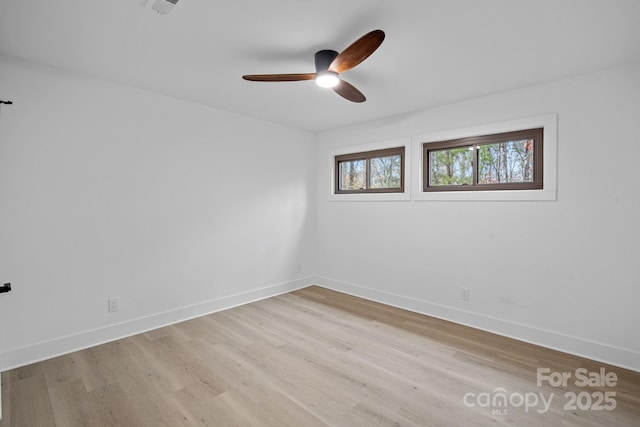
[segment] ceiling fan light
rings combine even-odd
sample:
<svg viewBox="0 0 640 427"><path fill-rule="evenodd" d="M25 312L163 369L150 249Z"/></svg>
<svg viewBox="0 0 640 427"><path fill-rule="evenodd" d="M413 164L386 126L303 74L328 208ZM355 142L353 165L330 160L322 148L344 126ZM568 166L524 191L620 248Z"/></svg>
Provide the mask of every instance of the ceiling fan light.
<svg viewBox="0 0 640 427"><path fill-rule="evenodd" d="M339 81L338 73L333 72L329 71L318 72L315 80L317 85L324 88L332 88L338 85Z"/></svg>

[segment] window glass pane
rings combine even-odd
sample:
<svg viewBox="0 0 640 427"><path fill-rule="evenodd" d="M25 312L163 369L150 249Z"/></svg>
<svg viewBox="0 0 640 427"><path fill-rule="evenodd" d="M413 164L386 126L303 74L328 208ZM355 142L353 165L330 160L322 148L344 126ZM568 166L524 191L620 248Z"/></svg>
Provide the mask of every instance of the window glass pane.
<svg viewBox="0 0 640 427"><path fill-rule="evenodd" d="M479 146L478 159L478 184L511 183L533 182L534 178L534 158L533 154L534 150L534 141L531 139L508 141L500 143L483 145Z"/></svg>
<svg viewBox="0 0 640 427"><path fill-rule="evenodd" d="M372 158L370 161L370 179L369 188L401 188L401 155L395 155L393 156Z"/></svg>
<svg viewBox="0 0 640 427"><path fill-rule="evenodd" d="M430 151L429 152L430 168L429 185L433 186L452 185L472 185L472 164L473 150L467 147Z"/></svg>
<svg viewBox="0 0 640 427"><path fill-rule="evenodd" d="M366 160L352 160L350 161L343 161L339 162L339 190L359 190L365 188L366 180Z"/></svg>

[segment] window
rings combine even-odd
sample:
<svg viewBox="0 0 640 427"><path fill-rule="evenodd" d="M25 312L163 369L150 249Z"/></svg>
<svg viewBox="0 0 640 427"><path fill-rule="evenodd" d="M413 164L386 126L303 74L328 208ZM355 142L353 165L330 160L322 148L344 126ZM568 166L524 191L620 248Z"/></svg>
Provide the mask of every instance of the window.
<svg viewBox="0 0 640 427"><path fill-rule="evenodd" d="M405 146L393 148L339 155L335 155L335 194L376 193L387 193L404 192Z"/></svg>
<svg viewBox="0 0 640 427"><path fill-rule="evenodd" d="M423 144L423 192L454 191L513 190L543 189L543 128L455 139Z"/></svg>

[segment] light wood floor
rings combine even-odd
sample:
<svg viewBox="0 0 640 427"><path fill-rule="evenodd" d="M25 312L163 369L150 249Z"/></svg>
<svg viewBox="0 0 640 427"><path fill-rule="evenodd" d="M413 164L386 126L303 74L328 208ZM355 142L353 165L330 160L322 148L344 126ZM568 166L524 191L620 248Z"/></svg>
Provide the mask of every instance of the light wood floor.
<svg viewBox="0 0 640 427"><path fill-rule="evenodd" d="M501 425L534 426L640 426L640 373L598 363L316 287L304 289L3 373L3 418L0 427L181 426L476 426ZM548 368L553 372L572 372L583 367L590 372L613 371L619 377L616 387L576 387L573 375L566 387L536 384L536 368ZM567 392L581 393L614 392L615 410L565 410ZM543 413L543 403L528 409L520 405L520 396L531 400L534 393L548 400L553 392L550 409ZM487 406L485 399L501 392L510 399L505 406ZM582 396L581 406L593 403Z"/></svg>

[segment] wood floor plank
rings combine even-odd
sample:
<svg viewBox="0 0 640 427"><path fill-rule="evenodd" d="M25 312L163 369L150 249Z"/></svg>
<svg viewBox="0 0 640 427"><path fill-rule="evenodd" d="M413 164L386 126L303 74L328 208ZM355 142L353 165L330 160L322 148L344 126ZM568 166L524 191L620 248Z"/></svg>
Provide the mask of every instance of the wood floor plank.
<svg viewBox="0 0 640 427"><path fill-rule="evenodd" d="M11 408L11 422L13 427L30 427L34 426L49 427L56 427L54 419L46 380L44 374L37 374L10 383L11 391L9 405Z"/></svg>
<svg viewBox="0 0 640 427"><path fill-rule="evenodd" d="M2 373L3 418L0 427L81 427L124 426L130 427L261 426L513 426L611 426L628 427L640 425L640 374L426 316L314 286ZM587 372L612 371L619 377L616 386L577 387L572 381L560 386L536 383L536 368L547 368L553 372L572 372L583 367ZM584 394L582 404L598 393L615 393L615 410L568 409L565 393ZM549 399L548 406L519 404L518 398L539 399ZM495 398L501 393L515 400L503 405Z"/></svg>
<svg viewBox="0 0 640 427"><path fill-rule="evenodd" d="M10 372L0 372L0 385L2 388L2 403L2 419L0 419L0 426L2 426L4 421L4 425L9 425L11 418L10 394L11 390L10 383Z"/></svg>

